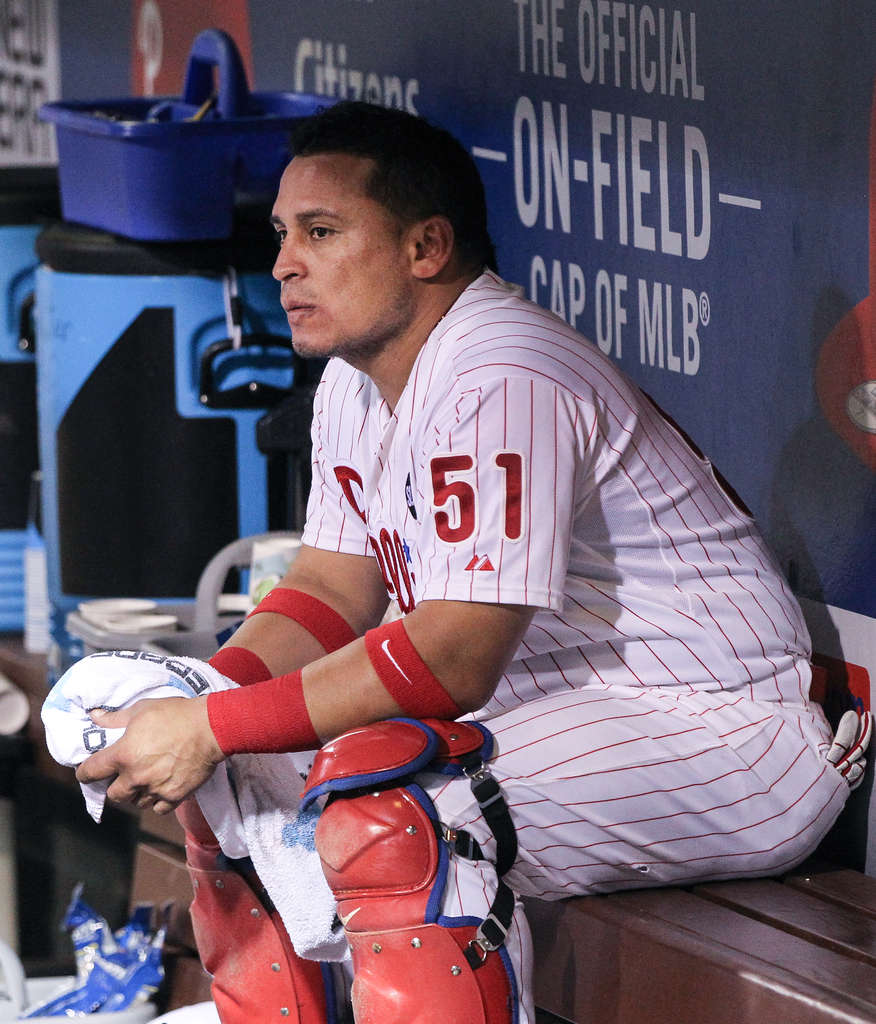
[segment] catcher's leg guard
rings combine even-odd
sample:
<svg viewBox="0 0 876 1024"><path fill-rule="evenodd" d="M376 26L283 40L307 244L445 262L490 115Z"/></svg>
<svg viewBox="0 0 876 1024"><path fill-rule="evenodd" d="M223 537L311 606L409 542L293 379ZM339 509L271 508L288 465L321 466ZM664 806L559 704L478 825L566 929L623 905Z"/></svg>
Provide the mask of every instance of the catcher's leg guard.
<svg viewBox="0 0 876 1024"><path fill-rule="evenodd" d="M448 845L429 796L412 780L412 772L430 766L447 746L479 751L492 742L487 731L470 723L445 723L395 719L352 731L325 746L314 763L303 804L328 791L332 794L317 824L316 843L326 877L338 901L338 911L352 950L354 973L352 998L356 1024L511 1024L517 1020L516 988L510 961L502 945L504 931L489 933L492 922L466 918L444 919L440 911L448 863ZM503 887L511 901L504 926L506 931L514 902L509 889Z"/></svg>
<svg viewBox="0 0 876 1024"><path fill-rule="evenodd" d="M189 912L202 965L212 977L211 992L222 1024L252 1024L258 1020L281 1019L297 1024L334 1024L334 1001L326 991L331 981L318 963L297 957L284 927L266 895L256 895L262 889L254 874L247 877L225 864L217 843L194 801L187 801L176 814L185 827L187 861L195 895Z"/></svg>

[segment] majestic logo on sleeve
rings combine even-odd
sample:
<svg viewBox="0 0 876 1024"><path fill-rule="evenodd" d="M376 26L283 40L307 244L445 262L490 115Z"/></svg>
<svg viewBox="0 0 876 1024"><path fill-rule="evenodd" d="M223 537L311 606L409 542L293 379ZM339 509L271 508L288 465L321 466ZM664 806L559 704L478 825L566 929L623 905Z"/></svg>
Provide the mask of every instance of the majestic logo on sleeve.
<svg viewBox="0 0 876 1024"><path fill-rule="evenodd" d="M479 556L475 554L466 566L466 571L479 571L494 572L495 568L492 563L488 555Z"/></svg>

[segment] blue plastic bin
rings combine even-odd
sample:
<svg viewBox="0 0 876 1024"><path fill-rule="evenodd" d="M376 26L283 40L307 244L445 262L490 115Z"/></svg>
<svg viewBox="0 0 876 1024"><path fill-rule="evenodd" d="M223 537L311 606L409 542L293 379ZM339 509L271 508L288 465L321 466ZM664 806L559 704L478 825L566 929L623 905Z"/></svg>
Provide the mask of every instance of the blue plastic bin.
<svg viewBox="0 0 876 1024"><path fill-rule="evenodd" d="M249 93L241 58L230 36L213 28L197 35L189 57L182 98L147 98L44 104L39 117L55 124L63 218L146 242L228 238L232 232L233 213L236 202L272 200L284 168L291 157L289 130L295 122L332 102L324 97L293 93Z"/></svg>

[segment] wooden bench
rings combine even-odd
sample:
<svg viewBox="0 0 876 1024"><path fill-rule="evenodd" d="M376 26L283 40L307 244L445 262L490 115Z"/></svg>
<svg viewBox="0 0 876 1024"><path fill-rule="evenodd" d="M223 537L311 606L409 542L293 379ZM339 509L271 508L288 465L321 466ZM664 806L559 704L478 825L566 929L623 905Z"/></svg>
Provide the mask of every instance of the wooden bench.
<svg viewBox="0 0 876 1024"><path fill-rule="evenodd" d="M714 883L683 890L661 889L578 898L556 904L530 903L528 908L537 954L535 993L537 1005L567 1021L607 1024L765 1024L823 1024L876 1022L876 880L850 869L813 868L783 879Z"/></svg>
<svg viewBox="0 0 876 1024"><path fill-rule="evenodd" d="M540 960L535 975L535 996L540 1009L536 1024L555 1024L559 1021L607 1024L855 1024L876 1021L876 881L851 870L815 869L780 882L768 880L718 883L687 890L656 890L577 899L528 907ZM165 964L168 975L165 996L168 1010L209 998L209 983L192 948L174 947ZM169 862L172 872L182 866Z"/></svg>

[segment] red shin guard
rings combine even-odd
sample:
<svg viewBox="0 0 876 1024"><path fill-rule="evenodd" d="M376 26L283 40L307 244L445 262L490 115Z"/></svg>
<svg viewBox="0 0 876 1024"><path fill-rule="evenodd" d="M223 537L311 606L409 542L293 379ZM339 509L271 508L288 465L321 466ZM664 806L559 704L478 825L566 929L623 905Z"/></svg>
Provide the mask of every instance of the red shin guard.
<svg viewBox="0 0 876 1024"><path fill-rule="evenodd" d="M333 779L340 781L316 826L316 844L328 884L334 892L353 956L354 976L352 995L356 1024L446 1024L451 1020L468 1024L511 1024L516 1020L515 995L504 949L493 949L474 968L465 955L480 923L441 922L440 909L446 852L437 835L431 802L420 787L375 789L366 780L376 780L388 760L392 771L418 759L418 730L406 722L386 722L350 732L322 749L308 782L317 791L332 790ZM454 723L447 731L450 741L475 746L484 738L468 723ZM347 788L358 776L364 780L362 788Z"/></svg>
<svg viewBox="0 0 876 1024"><path fill-rule="evenodd" d="M211 992L222 1024L253 1024L258 1021L275 1019L297 1024L324 1024L327 1020L326 996L320 964L297 957L276 911L268 910L256 892L259 883L254 877L251 882L235 871L217 869L218 845L193 800L178 808L178 816L186 828L187 862L195 894L190 913L201 962L212 978Z"/></svg>
<svg viewBox="0 0 876 1024"><path fill-rule="evenodd" d="M492 953L480 969L473 971L465 960L464 950L475 934L476 926L452 927L430 924L397 929L366 932L346 931L352 951L355 976L351 993L356 1024L385 1024L398 1021L407 1024L446 1024L451 1021L469 1024L508 1024L512 1021L511 992L508 973L498 953Z"/></svg>

